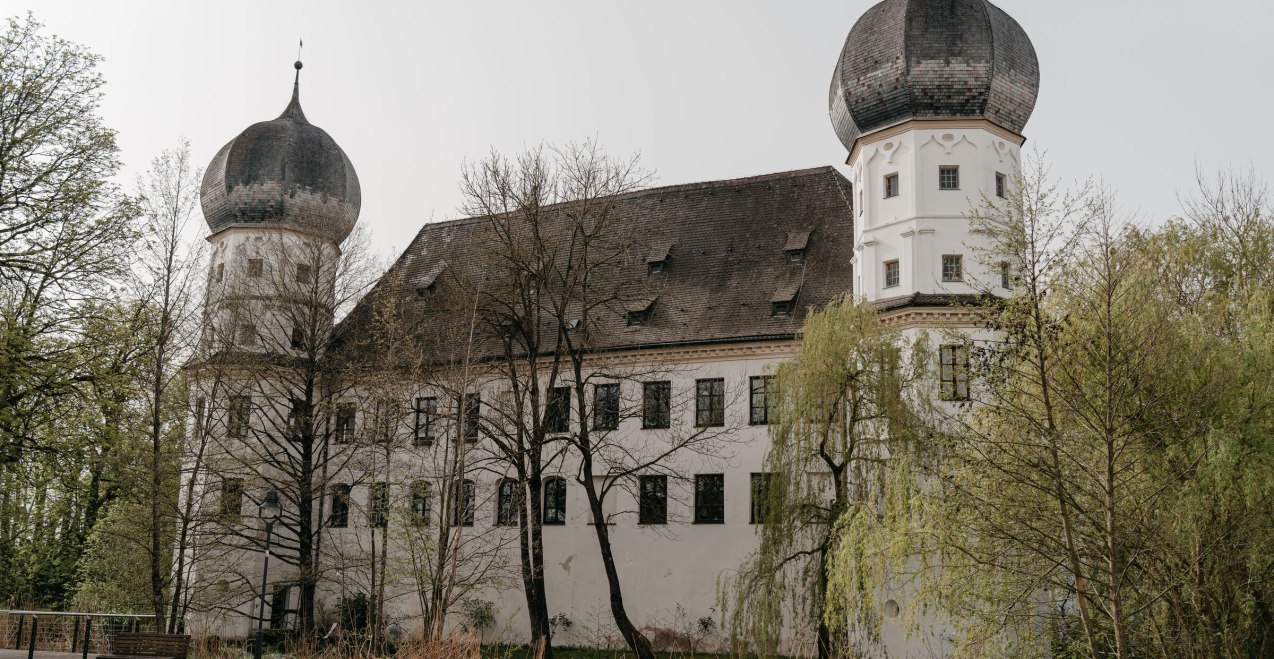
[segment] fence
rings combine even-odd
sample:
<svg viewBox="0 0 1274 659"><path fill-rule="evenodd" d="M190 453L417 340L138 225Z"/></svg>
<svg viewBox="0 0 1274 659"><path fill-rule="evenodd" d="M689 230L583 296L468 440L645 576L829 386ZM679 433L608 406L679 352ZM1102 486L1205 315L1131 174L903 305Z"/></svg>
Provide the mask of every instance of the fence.
<svg viewBox="0 0 1274 659"><path fill-rule="evenodd" d="M89 652L100 653L108 651L109 642L112 637L123 631L154 630L154 614L66 612L23 610L0 610L0 643L3 647L28 650L28 659L33 659L35 650L80 652L83 659L87 659Z"/></svg>

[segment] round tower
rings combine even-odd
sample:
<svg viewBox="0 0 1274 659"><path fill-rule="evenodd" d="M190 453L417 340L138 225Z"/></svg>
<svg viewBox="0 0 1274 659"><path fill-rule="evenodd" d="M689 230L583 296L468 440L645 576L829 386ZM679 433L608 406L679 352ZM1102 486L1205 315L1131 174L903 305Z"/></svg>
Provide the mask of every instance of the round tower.
<svg viewBox="0 0 1274 659"><path fill-rule="evenodd" d="M977 247L989 247L990 236L974 231L965 217L972 207L1007 196L1020 170L1021 133L1034 108L1039 86L1039 65L1030 39L1015 20L986 0L886 0L870 8L852 28L835 67L828 101L832 123L847 151L854 189L855 225L854 293L887 306L930 306L979 293L1006 294L1013 278L1004 265L985 262Z"/></svg>
<svg viewBox="0 0 1274 659"><path fill-rule="evenodd" d="M302 64L298 61L291 100L278 118L252 124L220 149L207 167L202 184L201 204L210 232L209 291L206 310L205 341L211 349L245 352L281 352L303 350L329 326L340 244L354 228L362 202L359 180L347 155L326 132L308 121L299 102L299 75Z"/></svg>

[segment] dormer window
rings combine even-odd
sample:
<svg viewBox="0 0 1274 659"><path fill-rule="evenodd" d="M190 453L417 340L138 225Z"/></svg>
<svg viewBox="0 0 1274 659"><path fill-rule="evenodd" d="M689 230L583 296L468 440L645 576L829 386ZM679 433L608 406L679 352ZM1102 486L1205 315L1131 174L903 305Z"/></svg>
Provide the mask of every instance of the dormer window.
<svg viewBox="0 0 1274 659"><path fill-rule="evenodd" d="M771 317L789 317L793 315L795 310L795 300L799 292L800 285L799 281L778 287L771 298Z"/></svg>
<svg viewBox="0 0 1274 659"><path fill-rule="evenodd" d="M772 302L772 317L789 317L792 315L793 307L793 303L789 301L785 302Z"/></svg>
<svg viewBox="0 0 1274 659"><path fill-rule="evenodd" d="M436 282L430 282L429 284L417 287L416 290L417 297L427 297L436 291Z"/></svg>
<svg viewBox="0 0 1274 659"><path fill-rule="evenodd" d="M784 248L786 256L786 261L788 265L800 265L805 262L806 250L811 231L807 230L800 230L789 233Z"/></svg>
<svg viewBox="0 0 1274 659"><path fill-rule="evenodd" d="M664 241L653 244L646 258L648 276L658 275L664 272L672 245L670 242Z"/></svg>
<svg viewBox="0 0 1274 659"><path fill-rule="evenodd" d="M652 321L656 298L649 298L651 299L638 300L631 303L625 307L627 326L632 327L648 325Z"/></svg>
<svg viewBox="0 0 1274 659"><path fill-rule="evenodd" d="M787 253L787 261L788 265L800 265L804 263L805 259L805 252L802 248L801 250L789 250Z"/></svg>
<svg viewBox="0 0 1274 659"><path fill-rule="evenodd" d="M431 266L417 282L416 293L418 297L426 297L437 291L437 280L447 268L447 261L438 261Z"/></svg>
<svg viewBox="0 0 1274 659"><path fill-rule="evenodd" d="M665 261L654 261L648 263L648 276L658 275L663 273L665 265Z"/></svg>

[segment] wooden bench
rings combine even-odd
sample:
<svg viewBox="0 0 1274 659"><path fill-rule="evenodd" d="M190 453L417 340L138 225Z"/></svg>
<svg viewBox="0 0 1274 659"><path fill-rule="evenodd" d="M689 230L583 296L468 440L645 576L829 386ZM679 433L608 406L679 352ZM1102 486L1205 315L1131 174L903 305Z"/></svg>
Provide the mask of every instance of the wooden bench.
<svg viewBox="0 0 1274 659"><path fill-rule="evenodd" d="M110 643L112 653L99 655L97 659L154 659L158 658L175 659L185 659L189 651L190 635L138 632L122 632L115 636Z"/></svg>

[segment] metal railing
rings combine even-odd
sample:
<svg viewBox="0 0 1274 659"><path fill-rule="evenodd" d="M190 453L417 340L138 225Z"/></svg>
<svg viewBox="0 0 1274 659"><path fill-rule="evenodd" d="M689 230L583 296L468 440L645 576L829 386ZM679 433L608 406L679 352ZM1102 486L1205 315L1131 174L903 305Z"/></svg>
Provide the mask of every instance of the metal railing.
<svg viewBox="0 0 1274 659"><path fill-rule="evenodd" d="M123 626L116 630L116 634L126 628L136 632L142 620L154 620L154 614L107 613L87 612L65 612L26 610L0 610L0 615L17 617L17 632L14 639L14 649L22 650L22 642L28 617L30 619L29 630L28 659L33 659L36 648L40 618L72 618L71 653L81 650L82 659L88 658L92 636L92 625L95 618L101 621L123 621ZM82 624L77 618L84 618Z"/></svg>

